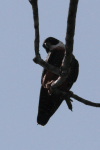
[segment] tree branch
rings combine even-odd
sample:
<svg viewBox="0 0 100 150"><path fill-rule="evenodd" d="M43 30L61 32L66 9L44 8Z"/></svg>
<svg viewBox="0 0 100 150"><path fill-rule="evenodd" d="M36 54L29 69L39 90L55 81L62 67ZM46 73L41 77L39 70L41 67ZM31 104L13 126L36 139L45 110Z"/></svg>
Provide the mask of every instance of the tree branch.
<svg viewBox="0 0 100 150"><path fill-rule="evenodd" d="M49 64L42 59L41 60L41 56L39 52L39 22L38 11L38 7L37 0L29 0L30 4L31 2L33 13L34 26L35 30L35 38L34 42L35 52L35 59L34 57L33 61L46 69L60 76L61 72L61 69L53 66Z"/></svg>
<svg viewBox="0 0 100 150"><path fill-rule="evenodd" d="M95 107L100 107L100 103L95 103L84 99L74 94L72 94L71 97L82 103L85 103L83 104Z"/></svg>
<svg viewBox="0 0 100 150"><path fill-rule="evenodd" d="M31 3L33 11L34 27L35 29L35 38L34 42L35 50L35 54L36 56L40 56L39 51L39 22L38 11L38 7L37 0L29 0L30 4Z"/></svg>
<svg viewBox="0 0 100 150"><path fill-rule="evenodd" d="M84 99L75 94L71 91L66 92L60 91L58 89L58 93L59 92L64 96L61 98L66 100L64 101L70 101L68 100L73 101L69 98L73 98L78 101L85 104L86 105L92 106L95 107L100 107L100 103L95 103Z"/></svg>
<svg viewBox="0 0 100 150"><path fill-rule="evenodd" d="M75 27L76 17L78 2L78 0L70 0L69 9L68 17L67 22L67 26L66 37L65 41L66 45L65 43L66 52L65 50L65 55L62 65L63 72L65 69L65 73L68 69L69 67L70 69L70 65L72 58L73 47L74 39Z"/></svg>
<svg viewBox="0 0 100 150"><path fill-rule="evenodd" d="M56 75L60 76L61 70L59 68L49 64L49 63L46 62L42 59L41 59L39 55L37 56L36 54L36 56L33 60L33 61L46 69L54 73L54 74L58 74Z"/></svg>
<svg viewBox="0 0 100 150"><path fill-rule="evenodd" d="M65 45L66 49L64 57L61 68L58 68L51 65L46 62L42 59L41 58L39 51L39 22L38 11L38 7L37 0L29 0L30 4L31 3L33 11L34 26L35 30L35 38L34 42L35 48L35 58L32 60L36 63L40 65L46 69L58 75L59 75L59 77L51 86L51 91L57 93L57 92L61 92L63 96L62 95L63 100L64 98L68 104L69 102L73 101L69 98L71 97L82 103L85 103L83 104L88 105L96 107L100 107L100 103L95 103L84 99L76 95L69 91L68 93L66 92L58 91L57 87L63 83L68 76L70 72L70 65L72 58L73 47L74 39L75 28L76 14L77 10L78 0L70 0L69 10L67 24L66 39L66 43ZM72 109L72 106L70 106L70 109Z"/></svg>
<svg viewBox="0 0 100 150"><path fill-rule="evenodd" d="M73 47L74 39L75 26L76 18L76 14L77 10L78 0L70 0L69 9L67 24L66 39L66 43L65 45L66 49L63 61L62 60L62 65L61 67L62 73L60 77L51 85L51 89L52 91L55 87L56 88L64 82L68 76L70 72L70 66L72 58Z"/></svg>

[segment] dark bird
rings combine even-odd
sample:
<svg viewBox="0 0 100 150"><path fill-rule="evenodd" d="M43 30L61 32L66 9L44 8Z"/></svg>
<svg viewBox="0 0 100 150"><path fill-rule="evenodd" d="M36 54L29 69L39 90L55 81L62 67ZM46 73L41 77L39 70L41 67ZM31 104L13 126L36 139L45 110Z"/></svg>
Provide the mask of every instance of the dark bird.
<svg viewBox="0 0 100 150"><path fill-rule="evenodd" d="M54 93L52 94L49 93L51 85L51 84L57 80L59 76L45 69L43 69L43 71L41 81L41 86L39 102L38 111L37 119L37 123L43 126L46 125L51 116L52 116L61 104L64 99L61 98L62 94L61 93L55 94ZM47 57L46 62L56 67L59 67L60 69L64 55L65 49L65 45L60 41L52 37L49 37L44 41L43 46L48 54ZM71 64L71 67L70 72L67 78L67 79L57 88L62 91L67 92L69 91L73 84L77 79L79 70L79 65L73 54ZM72 105L70 101L69 104L66 100L68 107L68 108L72 110Z"/></svg>

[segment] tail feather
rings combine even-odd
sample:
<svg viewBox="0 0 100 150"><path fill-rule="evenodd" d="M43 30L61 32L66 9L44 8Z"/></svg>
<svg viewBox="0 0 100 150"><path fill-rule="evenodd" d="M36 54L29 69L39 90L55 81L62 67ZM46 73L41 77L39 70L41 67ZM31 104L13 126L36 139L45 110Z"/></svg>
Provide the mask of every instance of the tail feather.
<svg viewBox="0 0 100 150"><path fill-rule="evenodd" d="M55 94L50 95L48 94L48 90L42 86L41 88L40 97L38 109L37 123L43 125L45 125L48 121L50 118L55 112L61 104L63 100L61 98L60 100L60 95L53 95Z"/></svg>

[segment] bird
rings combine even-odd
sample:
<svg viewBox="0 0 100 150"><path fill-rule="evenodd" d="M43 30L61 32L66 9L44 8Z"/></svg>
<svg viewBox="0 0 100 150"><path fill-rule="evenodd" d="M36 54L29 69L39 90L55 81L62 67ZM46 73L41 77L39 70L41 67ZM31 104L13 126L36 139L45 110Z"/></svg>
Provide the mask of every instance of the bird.
<svg viewBox="0 0 100 150"><path fill-rule="evenodd" d="M38 109L37 120L37 124L42 125L42 126L46 125L51 117L56 111L64 100L64 99L60 98L62 97L62 94L60 93L57 94L53 93L50 94L50 90L51 84L55 82L58 78L59 77L58 75L53 73L49 71L44 68L43 69L41 80L41 85L39 101ZM47 54L46 62L56 67L60 68L62 63L63 57L64 59L65 46L62 42L57 39L53 37L49 37L45 39L42 46L46 50ZM68 76L64 82L57 88L60 90L64 92L68 92L71 88L74 82L76 82L79 72L79 64L74 55L72 53L72 59L70 68L70 72ZM71 102L66 101L69 109L72 110L72 106Z"/></svg>

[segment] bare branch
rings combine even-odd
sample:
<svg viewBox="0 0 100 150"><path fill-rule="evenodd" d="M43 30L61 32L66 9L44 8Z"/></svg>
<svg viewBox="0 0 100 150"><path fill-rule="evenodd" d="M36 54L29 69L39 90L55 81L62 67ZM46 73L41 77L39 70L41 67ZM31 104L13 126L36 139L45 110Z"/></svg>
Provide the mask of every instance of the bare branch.
<svg viewBox="0 0 100 150"><path fill-rule="evenodd" d="M53 85L51 85L52 90L62 84L66 79L70 71L69 68L66 68L67 72L66 70L67 74L66 75L64 71L62 71L62 68L60 69L56 67L52 66L48 64L43 60L41 58L39 51L39 22L38 11L38 7L37 0L30 0L31 6L32 4L33 12L34 25L35 31L35 39L34 43L35 47L35 58L33 60L34 62L40 65L46 69L58 75L59 75L59 76L58 80L53 83ZM69 30L68 28L68 34L69 36L67 37L70 37ZM70 14L69 19L71 16ZM68 10L71 11L71 10L72 9Z"/></svg>
<svg viewBox="0 0 100 150"><path fill-rule="evenodd" d="M95 103L84 99L74 94L72 94L71 97L82 103L85 103L83 104L95 107L100 107L100 103Z"/></svg>
<svg viewBox="0 0 100 150"><path fill-rule="evenodd" d="M85 104L86 105L87 105L95 107L100 107L100 103L95 103L82 98L75 94L71 91L66 92L60 91L59 92L64 96L61 98L66 99L64 100L69 102L69 100L72 101L70 98L73 98L78 101Z"/></svg>
<svg viewBox="0 0 100 150"><path fill-rule="evenodd" d="M46 69L60 76L59 77L52 85L51 88L51 92L58 93L58 92L62 93L62 99L65 99L66 101L66 103L70 103L70 108L72 111L71 99L70 99L71 97L82 103L86 104L84 105L89 105L95 107L100 107L100 103L95 103L84 99L76 95L69 91L70 92L63 92L58 90L57 87L63 83L68 76L70 72L70 65L72 58L73 47L74 39L75 26L76 14L77 10L78 0L70 0L69 11L67 23L66 41L66 50L65 55L63 60L61 69L60 69L49 64L43 60L41 58L39 51L39 22L38 11L38 7L37 0L29 0L30 4L31 3L33 11L34 26L35 30L35 39L34 43L35 47L35 58L32 60L36 63L40 65Z"/></svg>
<svg viewBox="0 0 100 150"><path fill-rule="evenodd" d="M37 56L33 59L33 61L46 69L54 73L54 74L58 74L56 75L60 76L61 70L59 68L49 64L49 63L46 62L42 59L41 59L39 55Z"/></svg>
<svg viewBox="0 0 100 150"><path fill-rule="evenodd" d="M77 10L78 0L70 0L69 9L67 24L66 40L66 46L65 44L66 49L63 61L62 62L62 68L61 66L62 73L60 77L51 85L51 89L52 91L55 87L56 88L64 82L68 76L70 72L70 65L72 58L73 46L74 36L75 28L76 14Z"/></svg>
<svg viewBox="0 0 100 150"><path fill-rule="evenodd" d="M49 64L42 59L41 60L41 56L39 52L39 22L38 11L38 7L37 0L29 0L30 4L31 2L33 13L34 26L35 30L35 38L34 42L35 48L35 59L34 57L33 61L46 69L60 76L61 72L60 68L55 67Z"/></svg>
<svg viewBox="0 0 100 150"><path fill-rule="evenodd" d="M39 55L40 57L39 50L39 22L38 11L38 7L37 0L29 0L30 4L31 3L33 11L34 27L35 29L35 38L34 42L35 50L35 57Z"/></svg>
<svg viewBox="0 0 100 150"><path fill-rule="evenodd" d="M66 39L65 38L66 45L65 43L66 50L63 64L62 65L62 69L66 71L68 70L69 67L70 69L70 65L72 58L73 46L74 40L75 26L76 20L76 16L77 10L78 0L70 0L69 9L68 17L67 24Z"/></svg>

